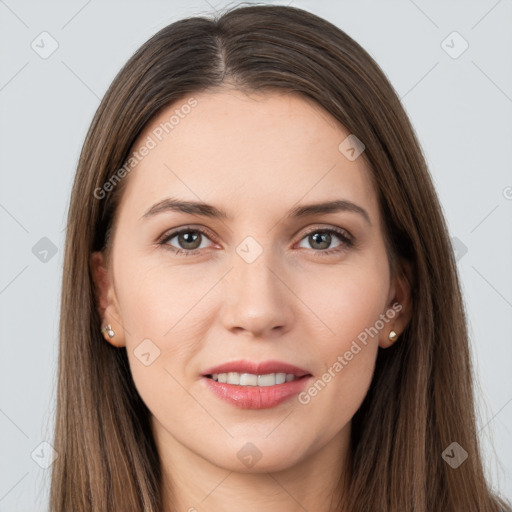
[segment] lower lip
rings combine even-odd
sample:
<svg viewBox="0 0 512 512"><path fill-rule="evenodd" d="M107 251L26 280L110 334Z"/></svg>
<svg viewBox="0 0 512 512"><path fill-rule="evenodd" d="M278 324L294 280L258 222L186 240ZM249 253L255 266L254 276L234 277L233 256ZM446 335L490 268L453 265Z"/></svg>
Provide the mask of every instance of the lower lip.
<svg viewBox="0 0 512 512"><path fill-rule="evenodd" d="M224 383L220 383L208 377L203 378L207 387L218 397L239 408L248 409L263 409L275 407L280 404L301 392L304 388L311 375L289 382L271 386L243 386Z"/></svg>

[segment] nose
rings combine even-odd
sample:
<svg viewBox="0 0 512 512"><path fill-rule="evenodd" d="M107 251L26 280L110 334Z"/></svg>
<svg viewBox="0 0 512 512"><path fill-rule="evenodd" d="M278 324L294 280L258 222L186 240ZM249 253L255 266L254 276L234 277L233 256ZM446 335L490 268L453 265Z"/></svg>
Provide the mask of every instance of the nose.
<svg viewBox="0 0 512 512"><path fill-rule="evenodd" d="M248 262L238 254L234 254L232 269L222 281L222 298L221 318L225 328L234 333L245 333L255 338L268 339L280 336L290 329L294 320L293 303L294 296L289 282L290 278L273 256L270 249L265 249L254 261Z"/></svg>

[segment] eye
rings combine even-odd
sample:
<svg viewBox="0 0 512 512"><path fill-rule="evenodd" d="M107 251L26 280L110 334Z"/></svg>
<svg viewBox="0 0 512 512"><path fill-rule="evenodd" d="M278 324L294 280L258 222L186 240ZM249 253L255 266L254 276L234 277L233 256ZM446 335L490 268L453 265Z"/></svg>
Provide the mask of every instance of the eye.
<svg viewBox="0 0 512 512"><path fill-rule="evenodd" d="M325 256L335 253L341 252L353 246L354 242L350 234L343 229L325 228L315 228L306 233L301 242L306 240L314 251L314 256ZM205 239L211 241L205 229L186 227L181 229L165 234L158 243L158 244L170 249L176 254L187 256L196 254L209 246L204 244ZM339 241L338 245L333 248L329 248L335 239Z"/></svg>
<svg viewBox="0 0 512 512"><path fill-rule="evenodd" d="M165 235L158 243L169 247L177 254L182 254L186 256L195 254L205 247L202 242L204 238L209 239L206 232L203 229L186 227L180 230L175 231ZM170 242L176 239L177 247Z"/></svg>
<svg viewBox="0 0 512 512"><path fill-rule="evenodd" d="M353 246L353 240L349 234L345 230L330 228L316 228L308 232L301 242L305 240L315 251L314 256L320 256L329 255L333 253L337 253ZM336 238L341 242L333 248L329 248Z"/></svg>

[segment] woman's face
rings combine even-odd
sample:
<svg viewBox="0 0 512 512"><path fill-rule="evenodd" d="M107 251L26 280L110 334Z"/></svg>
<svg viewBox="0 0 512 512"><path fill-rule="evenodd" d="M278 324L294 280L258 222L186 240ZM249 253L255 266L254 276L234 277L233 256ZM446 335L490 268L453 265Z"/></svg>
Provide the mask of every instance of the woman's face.
<svg viewBox="0 0 512 512"><path fill-rule="evenodd" d="M135 386L151 412L154 434L160 449L188 454L232 471L259 471L286 469L331 446L338 453L347 446L351 419L367 393L372 377L378 346L388 347L391 328L401 333L403 315L393 304L406 300L401 283L391 280L376 196L360 146L318 106L294 94L246 95L237 91L222 89L189 97L165 110L147 126L134 148L141 160L129 174L119 209L108 271L99 282L104 323L110 323L116 333L111 343L126 347ZM98 272L104 262L98 252L93 259ZM309 206L335 203L331 208Z"/></svg>

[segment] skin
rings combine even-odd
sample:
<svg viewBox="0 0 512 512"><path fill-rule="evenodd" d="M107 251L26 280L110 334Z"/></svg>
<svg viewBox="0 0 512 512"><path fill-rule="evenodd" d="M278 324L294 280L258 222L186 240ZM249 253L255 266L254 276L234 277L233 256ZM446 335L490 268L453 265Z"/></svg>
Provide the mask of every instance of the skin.
<svg viewBox="0 0 512 512"><path fill-rule="evenodd" d="M364 157L351 161L337 149L349 132L317 105L295 94L273 93L247 95L230 88L193 95L199 103L130 173L117 215L110 261L101 253L93 253L92 260L103 324L111 324L116 336L105 339L117 347L126 347L136 388L151 412L153 432L162 461L164 477L163 492L168 511L171 495L177 511L261 511L332 510L329 500L337 495L337 478L344 471L352 418L369 390L378 348L390 347L389 332L393 329L400 335L410 317L409 288L405 279L390 274L377 198ZM354 339L397 302L403 307L306 406L295 397L273 408L258 410L238 409L214 396L201 379L202 372L214 365L243 358L256 361L276 359L307 369L318 380L350 347ZM171 211L140 219L151 206L170 197L203 202L225 209L230 219L217 219ZM339 199L351 201L367 211L370 224L358 212L344 211L286 220L286 213L295 206ZM168 231L187 226L204 228L209 234L186 246L177 236L159 246L158 239ZM334 234L324 243L307 235L310 228L346 230L355 242L350 247ZM133 351L147 338L161 353L149 366L142 364ZM251 264L237 253L237 247L250 235L263 251ZM262 458L250 468L236 455L249 441L258 449ZM133 148L140 148L147 136L180 105L171 105L148 125ZM200 248L195 255L174 254L172 248ZM325 248L342 250L324 255Z"/></svg>

